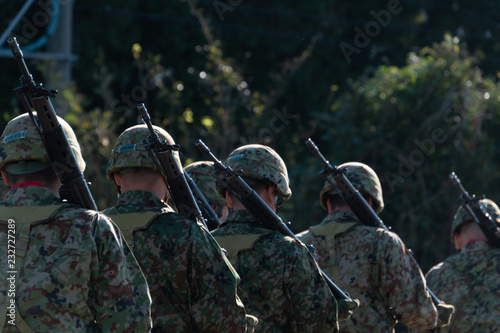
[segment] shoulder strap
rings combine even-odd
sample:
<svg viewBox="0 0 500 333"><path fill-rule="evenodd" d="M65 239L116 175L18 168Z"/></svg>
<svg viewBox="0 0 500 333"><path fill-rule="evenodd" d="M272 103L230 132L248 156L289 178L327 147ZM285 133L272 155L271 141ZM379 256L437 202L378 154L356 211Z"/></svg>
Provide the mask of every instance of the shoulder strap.
<svg viewBox="0 0 500 333"><path fill-rule="evenodd" d="M328 263L328 267L331 271L332 277L335 281L340 281L341 276L340 271L338 267L338 262L335 245L335 237L351 229L355 226L359 224L359 222L350 222L346 223L329 223L327 224L314 226L310 228L313 234L316 236L324 237L327 243L332 245L328 247L328 253L332 261Z"/></svg>
<svg viewBox="0 0 500 333"><path fill-rule="evenodd" d="M320 225L314 226L310 228L315 236L320 236L325 237L328 241L334 244L336 236L345 232L351 229L360 223L358 222L348 222L344 223L329 223L324 225ZM339 269L336 255L336 251L335 246L329 247L329 253L332 258L335 258L335 264L330 267L332 275L333 281L340 281L341 277L341 273ZM357 330L351 318L350 318L342 322L346 325L346 330L350 333L356 333Z"/></svg>
<svg viewBox="0 0 500 333"><path fill-rule="evenodd" d="M234 267L236 267L239 252L245 250L251 249L256 241L270 233L265 233L261 234L249 234L239 235L217 236L213 236L219 245L226 253L227 258Z"/></svg>
<svg viewBox="0 0 500 333"><path fill-rule="evenodd" d="M175 212L170 208L164 208L157 211L151 211L135 213L127 213L119 214L121 213L111 214L107 215L119 228L123 235L129 247L134 247L134 242L133 235L135 231L147 228L150 223L160 215L168 213Z"/></svg>
<svg viewBox="0 0 500 333"><path fill-rule="evenodd" d="M51 220L52 216L54 215L62 209L69 206L68 204L62 204L58 205L36 206L0 206L0 218L1 216L0 224L14 225L16 236L16 256L24 257L28 246L30 230L32 224L36 224L45 223Z"/></svg>
<svg viewBox="0 0 500 333"><path fill-rule="evenodd" d="M351 229L355 226L361 223L357 222L347 222L345 223L330 223L322 225L317 225L310 228L315 235L320 236L330 236L334 237L339 234L343 233Z"/></svg>

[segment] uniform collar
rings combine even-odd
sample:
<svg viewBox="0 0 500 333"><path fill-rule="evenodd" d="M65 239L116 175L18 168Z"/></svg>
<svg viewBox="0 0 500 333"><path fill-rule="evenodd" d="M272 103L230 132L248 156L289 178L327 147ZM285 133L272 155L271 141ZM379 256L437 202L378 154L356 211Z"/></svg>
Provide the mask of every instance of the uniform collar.
<svg viewBox="0 0 500 333"><path fill-rule="evenodd" d="M54 192L47 188L42 186L35 186L29 185L27 186L22 186L14 188L5 194L3 201L4 204L12 206L19 206L42 205L48 205L59 204L63 201L58 198Z"/></svg>

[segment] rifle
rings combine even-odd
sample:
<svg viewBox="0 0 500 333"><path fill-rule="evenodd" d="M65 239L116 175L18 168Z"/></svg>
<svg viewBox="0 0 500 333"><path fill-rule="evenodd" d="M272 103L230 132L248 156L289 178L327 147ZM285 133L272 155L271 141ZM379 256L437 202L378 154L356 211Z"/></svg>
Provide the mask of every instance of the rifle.
<svg viewBox="0 0 500 333"><path fill-rule="evenodd" d="M217 182L226 190L230 191L263 226L269 229L274 230L297 241L301 242L285 224L281 219L261 198L238 174L229 167L224 166L212 153L208 147L199 139L194 144L214 162L215 171L214 176ZM328 285L332 293L336 299L342 299L351 300L322 270L318 267L322 276ZM310 252L311 255L314 259L314 255ZM312 250L308 248L309 252Z"/></svg>
<svg viewBox="0 0 500 333"><path fill-rule="evenodd" d="M166 140L162 140L155 131L151 122L151 119L143 102L137 106L144 122L148 127L150 134L144 145L160 173L171 195L179 213L189 220L197 221L198 220L209 230L205 220L202 214L195 198L188 183L186 175L183 170L178 164L174 155L174 151L179 151L179 145L170 145Z"/></svg>
<svg viewBox="0 0 500 333"><path fill-rule="evenodd" d="M19 66L22 73L20 80L20 86L14 89L24 108L28 113L40 135L54 170L62 184L60 192L61 198L85 208L97 210L97 207L90 192L89 187L79 167L71 148L66 135L58 119L49 97L55 98L58 91L44 89L41 83L36 84L25 63L22 52L15 37L8 38L8 44ZM32 109L37 112L36 118Z"/></svg>
<svg viewBox="0 0 500 333"><path fill-rule="evenodd" d="M360 193L352 184L347 177L345 169L334 167L325 158L311 139L309 137L305 142L308 147L320 160L323 167L323 170L319 173L323 178L335 188L337 189L340 195L345 201L351 209L352 211L364 225L378 227L388 231L390 230L373 210ZM431 297L433 303L437 305L442 303L426 285L427 290ZM413 256L413 252L411 249L407 249L410 256Z"/></svg>
<svg viewBox="0 0 500 333"><path fill-rule="evenodd" d="M484 196L476 197L475 195L471 195L466 191L457 175L453 171L449 176L450 179L460 192L460 198L459 200L461 205L469 214L475 223L477 223L480 228L486 237L489 243L494 247L500 248L500 228L483 206L479 201L484 198Z"/></svg>

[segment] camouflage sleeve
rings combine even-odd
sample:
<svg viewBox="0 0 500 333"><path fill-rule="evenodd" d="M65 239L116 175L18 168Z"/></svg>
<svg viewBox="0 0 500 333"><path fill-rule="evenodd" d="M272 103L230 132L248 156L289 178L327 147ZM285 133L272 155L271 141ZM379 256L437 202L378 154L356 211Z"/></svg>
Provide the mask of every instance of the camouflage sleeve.
<svg viewBox="0 0 500 333"><path fill-rule="evenodd" d="M192 316L198 331L203 332L246 332L246 316L245 309L237 294L237 286L239 282L239 277L234 269L228 261L217 243L213 238L209 232L193 223L192 234L194 241L191 245L191 257L193 261L191 267L191 272L192 288L196 290L196 295L192 302Z"/></svg>
<svg viewBox="0 0 500 333"><path fill-rule="evenodd" d="M391 232L381 231L379 240L377 253L382 257L376 258L379 265L379 272L380 284L389 308L389 315L400 321L409 327L420 329L432 328L436 325L437 315L437 311L426 289L426 283L423 275L416 261L396 234Z"/></svg>
<svg viewBox="0 0 500 333"><path fill-rule="evenodd" d="M151 301L146 280L135 258L126 244L119 230L110 219L98 213L92 232L95 240L99 262L94 262L89 297L90 306L93 311L96 322L101 332L127 332L131 333L150 332L152 324L150 313Z"/></svg>
<svg viewBox="0 0 500 333"><path fill-rule="evenodd" d="M426 280L429 287L438 288L440 287L440 281L444 279L441 278L445 270L443 268L445 264L446 263L442 262L432 267L426 274Z"/></svg>
<svg viewBox="0 0 500 333"><path fill-rule="evenodd" d="M290 268L285 277L286 284L293 309L293 317L297 324L297 331L306 333L309 332L335 332L338 330L337 313L337 305L334 297L322 276L316 263L307 249L301 244L297 242L291 243L296 247L295 256Z"/></svg>
<svg viewBox="0 0 500 333"><path fill-rule="evenodd" d="M435 286L436 284L432 282L433 278L440 274L436 274L441 266L443 264L442 263L433 267L427 272L425 276L427 284L431 290L435 291ZM408 332L411 333L434 333L439 331L439 329L418 329L408 328Z"/></svg>

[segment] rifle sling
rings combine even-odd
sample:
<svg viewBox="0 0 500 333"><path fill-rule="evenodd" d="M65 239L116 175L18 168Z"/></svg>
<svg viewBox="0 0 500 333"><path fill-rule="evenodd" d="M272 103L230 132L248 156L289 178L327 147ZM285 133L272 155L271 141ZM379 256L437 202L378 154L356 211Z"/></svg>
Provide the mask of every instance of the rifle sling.
<svg viewBox="0 0 500 333"><path fill-rule="evenodd" d="M213 236L221 248L225 250L227 258L230 262L235 268L237 267L238 253L252 248L257 241L264 236L270 233L264 233L260 234L250 234L240 235L218 236Z"/></svg>
<svg viewBox="0 0 500 333"><path fill-rule="evenodd" d="M133 248L134 244L134 235L135 231L146 229L152 221L156 219L160 215L175 212L169 207L167 208L163 208L157 211L151 211L132 213L125 213L107 214L108 217L118 226L124 237L129 247Z"/></svg>

